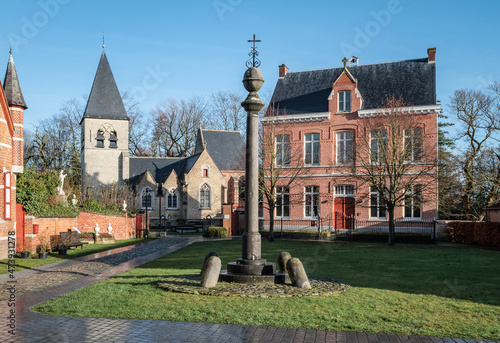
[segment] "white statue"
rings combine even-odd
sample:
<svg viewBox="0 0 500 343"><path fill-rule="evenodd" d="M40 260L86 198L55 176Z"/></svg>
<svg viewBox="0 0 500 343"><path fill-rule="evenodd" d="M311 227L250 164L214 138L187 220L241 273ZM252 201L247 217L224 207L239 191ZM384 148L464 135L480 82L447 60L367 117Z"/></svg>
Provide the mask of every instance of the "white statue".
<svg viewBox="0 0 500 343"><path fill-rule="evenodd" d="M60 177L61 184L58 188L58 194L64 196L65 194L63 188L64 184L64 180L67 175L67 173L66 175L62 169L59 174L59 179Z"/></svg>
<svg viewBox="0 0 500 343"><path fill-rule="evenodd" d="M77 195L73 194L73 197L71 201L72 205L75 206L78 204L78 199L77 201L76 196Z"/></svg>
<svg viewBox="0 0 500 343"><path fill-rule="evenodd" d="M127 211L126 208L127 210L127 205L124 199L122 206L122 212L126 212Z"/></svg>
<svg viewBox="0 0 500 343"><path fill-rule="evenodd" d="M107 229L108 233L111 235L112 228L111 223L109 223Z"/></svg>
<svg viewBox="0 0 500 343"><path fill-rule="evenodd" d="M96 225L94 229L94 230L96 234L96 236L99 236L99 233L100 229L98 225L98 223L96 223Z"/></svg>

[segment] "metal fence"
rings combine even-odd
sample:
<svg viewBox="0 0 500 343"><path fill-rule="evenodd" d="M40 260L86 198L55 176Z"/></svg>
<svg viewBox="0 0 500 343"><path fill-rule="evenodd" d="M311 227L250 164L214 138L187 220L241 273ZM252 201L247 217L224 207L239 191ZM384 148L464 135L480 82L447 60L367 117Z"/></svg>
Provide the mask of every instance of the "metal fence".
<svg viewBox="0 0 500 343"><path fill-rule="evenodd" d="M329 215L315 219L301 219L279 218L274 220L274 231L275 237L313 238L334 239L342 237L349 237L356 233L359 234L377 234L389 232L389 221L385 220L371 219L363 219L352 216L339 215L339 213L331 213ZM397 219L395 222L395 234L420 235L428 235L431 239L435 239L436 233L436 224L435 220L415 220ZM270 219L260 218L260 222L259 229L267 232L270 228Z"/></svg>
<svg viewBox="0 0 500 343"><path fill-rule="evenodd" d="M203 232L207 228L213 226L222 226L223 217L213 217L207 216L206 218L198 219L182 219L177 220L168 218L154 218L150 219L150 227L152 230L163 231L188 232Z"/></svg>

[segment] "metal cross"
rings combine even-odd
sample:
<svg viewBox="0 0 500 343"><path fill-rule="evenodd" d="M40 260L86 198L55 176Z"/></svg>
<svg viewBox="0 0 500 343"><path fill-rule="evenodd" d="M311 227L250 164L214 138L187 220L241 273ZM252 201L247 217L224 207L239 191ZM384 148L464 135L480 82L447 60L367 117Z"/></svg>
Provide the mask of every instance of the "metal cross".
<svg viewBox="0 0 500 343"><path fill-rule="evenodd" d="M246 63L247 67L256 67L260 66L261 62L256 56L260 55L256 49L256 47L255 43L257 42L261 42L261 40L257 40L255 39L256 37L254 33L252 41L251 39L247 41L253 43L252 50L249 54L252 58L247 61Z"/></svg>
<svg viewBox="0 0 500 343"><path fill-rule="evenodd" d="M344 68L346 68L346 64L348 61L348 60L345 56L342 60L342 61L344 64Z"/></svg>

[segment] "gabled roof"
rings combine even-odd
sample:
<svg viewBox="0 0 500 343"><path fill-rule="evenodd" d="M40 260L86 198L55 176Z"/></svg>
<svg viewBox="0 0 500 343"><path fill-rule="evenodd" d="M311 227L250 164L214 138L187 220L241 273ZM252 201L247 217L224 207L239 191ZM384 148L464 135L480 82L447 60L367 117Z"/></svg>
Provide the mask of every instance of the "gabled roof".
<svg viewBox="0 0 500 343"><path fill-rule="evenodd" d="M220 171L229 170L245 170L245 143L241 134L239 131L207 130L202 130L202 134L206 144L206 149L214 162Z"/></svg>
<svg viewBox="0 0 500 343"><path fill-rule="evenodd" d="M103 50L95 77L85 111L82 120L85 118L111 119L124 120L129 120L120 94L117 86L104 50Z"/></svg>
<svg viewBox="0 0 500 343"><path fill-rule="evenodd" d="M135 184L140 176L148 170L151 174L156 183L163 182L170 174L174 169L178 176L180 175L184 167L186 158L176 158L174 157L170 158L148 157L129 157L129 184Z"/></svg>
<svg viewBox="0 0 500 343"><path fill-rule="evenodd" d="M18 106L27 109L27 106L24 99L20 86L12 55L12 53L10 53L9 59L3 85L5 95L7 102L9 106Z"/></svg>
<svg viewBox="0 0 500 343"><path fill-rule="evenodd" d="M435 63L429 63L427 58L419 59L348 67L349 71L358 82L358 89L363 99L363 109L376 109L383 105L387 95L394 95L401 98L410 105L416 106L436 104ZM275 109L281 114L300 114L320 112L328 112L328 98L332 90L332 84L340 75L344 67L297 72L288 72L285 77L279 78L271 101Z"/></svg>

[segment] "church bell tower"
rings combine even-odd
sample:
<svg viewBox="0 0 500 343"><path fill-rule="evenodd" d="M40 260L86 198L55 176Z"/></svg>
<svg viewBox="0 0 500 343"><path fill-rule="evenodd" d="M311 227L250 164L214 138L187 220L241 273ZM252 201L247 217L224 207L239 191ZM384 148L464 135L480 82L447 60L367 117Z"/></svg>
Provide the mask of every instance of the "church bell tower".
<svg viewBox="0 0 500 343"><path fill-rule="evenodd" d="M128 134L129 119L105 53L103 44L103 49L88 101L84 114L80 123L81 129L81 162L82 194L89 194L89 188L102 185L123 184L124 180L128 179L129 168L128 143L129 139Z"/></svg>

